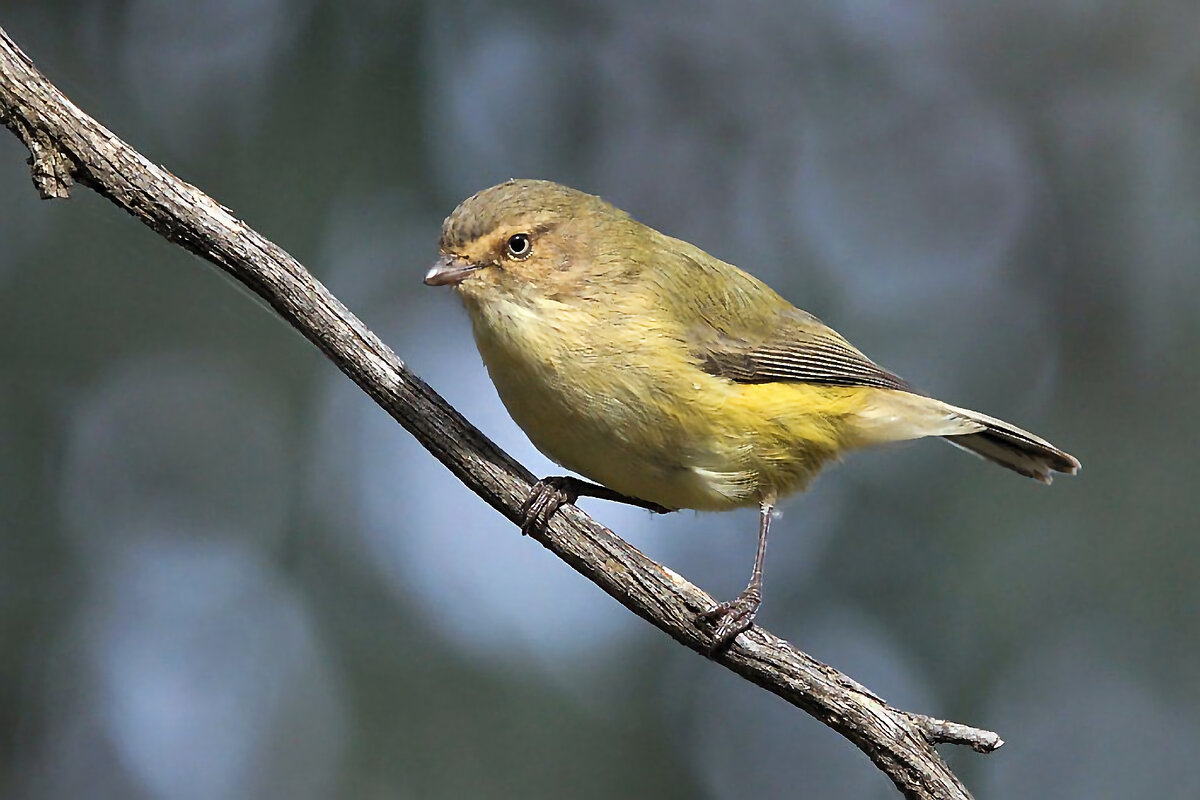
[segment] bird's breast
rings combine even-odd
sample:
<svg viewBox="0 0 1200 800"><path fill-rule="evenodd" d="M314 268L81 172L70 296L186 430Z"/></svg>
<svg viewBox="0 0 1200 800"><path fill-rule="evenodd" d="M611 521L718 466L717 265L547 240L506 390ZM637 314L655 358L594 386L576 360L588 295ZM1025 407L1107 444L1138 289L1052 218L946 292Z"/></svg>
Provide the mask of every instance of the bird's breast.
<svg viewBox="0 0 1200 800"><path fill-rule="evenodd" d="M703 388L682 378L687 353L649 318L545 298L477 301L467 300L477 346L506 409L539 450L560 465L622 493L674 508L724 509L755 502L753 482L740 465L735 444L728 453L704 452L708 438L694 430L698 417L689 395L699 395Z"/></svg>

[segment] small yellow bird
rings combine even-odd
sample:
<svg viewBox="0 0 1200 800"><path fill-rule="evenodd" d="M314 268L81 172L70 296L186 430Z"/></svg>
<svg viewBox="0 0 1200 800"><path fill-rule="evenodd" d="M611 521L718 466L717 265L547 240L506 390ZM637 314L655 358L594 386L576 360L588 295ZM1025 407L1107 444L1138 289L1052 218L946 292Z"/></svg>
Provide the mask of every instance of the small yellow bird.
<svg viewBox="0 0 1200 800"><path fill-rule="evenodd" d="M507 410L539 450L559 464L601 485L565 476L540 481L526 505L526 531L545 522L562 505L587 494L665 512L678 509L723 510L756 505L760 508L759 540L751 580L740 596L701 615L712 626L714 651L750 626L761 601L763 561L772 508L778 497L804 489L824 464L850 449L935 435L1021 474L1050 484L1052 472L1075 474L1080 462L1046 441L1005 422L928 397L877 364L812 315L793 306L761 281L689 244L645 226L598 197L548 181L511 180L468 197L443 223L439 260L424 278L427 285L454 285L467 307L479 352Z"/></svg>

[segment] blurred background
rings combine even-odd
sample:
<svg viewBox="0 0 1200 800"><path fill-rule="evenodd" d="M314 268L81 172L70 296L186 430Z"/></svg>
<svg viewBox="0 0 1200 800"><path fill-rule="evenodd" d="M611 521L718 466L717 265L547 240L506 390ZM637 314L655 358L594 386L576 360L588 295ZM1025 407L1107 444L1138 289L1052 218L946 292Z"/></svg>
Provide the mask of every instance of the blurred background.
<svg viewBox="0 0 1200 800"><path fill-rule="evenodd" d="M853 456L785 506L773 529L761 623L871 687L894 705L997 730L1009 743L993 756L945 750L978 797L1195 798L1195 754L1200 748L1200 495L1194 485L1200 366L1200 158L1200 7L1184 0L1015 2L948 6L914 0L673 4L331 0L6 2L0 24L69 97L153 160L203 189L300 259L440 393L539 475L556 471L508 420L489 383L454 295L422 286L443 218L466 195L511 176L552 178L602 195L646 222L746 268L833 325L880 362L944 399L1014 421L1078 455L1085 469L1048 489L931 441ZM465 489L311 346L215 269L161 239L86 189L66 203L37 200L19 142L5 131L0 147L0 795L16 798L896 797L893 787L852 745L791 707L666 639L519 533ZM585 500L582 506L645 551L723 599L743 587L753 559L755 512L671 517Z"/></svg>

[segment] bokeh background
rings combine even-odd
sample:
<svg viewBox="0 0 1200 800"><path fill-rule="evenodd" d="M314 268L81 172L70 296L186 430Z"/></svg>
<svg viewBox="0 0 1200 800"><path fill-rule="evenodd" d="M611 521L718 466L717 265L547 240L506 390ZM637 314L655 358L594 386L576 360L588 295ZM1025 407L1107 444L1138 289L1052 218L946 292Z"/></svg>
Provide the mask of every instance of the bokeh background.
<svg viewBox="0 0 1200 800"><path fill-rule="evenodd" d="M511 176L548 177L601 194L651 224L745 267L835 326L879 361L947 400L1013 420L1074 452L1085 469L1048 490L932 441L853 456L783 508L769 552L763 624L905 707L998 730L1009 744L993 756L946 752L980 798L1193 798L1200 737L1200 496L1196 484L1200 269L1200 6L1181 0L940 4L912 0L663 4L345 0L7 1L0 23L68 96L154 160L208 192L303 261L436 389L536 473L554 472L504 414L475 352L464 313L451 293L422 286L444 216L467 194ZM0 151L0 794L28 798L895 797L893 788L852 745L792 708L667 640L572 572L476 499L302 339L216 270L164 241L85 189L66 203L36 199L18 140L3 132ZM586 500L583 506L645 551L723 598L743 586L753 553L754 512L666 517Z"/></svg>

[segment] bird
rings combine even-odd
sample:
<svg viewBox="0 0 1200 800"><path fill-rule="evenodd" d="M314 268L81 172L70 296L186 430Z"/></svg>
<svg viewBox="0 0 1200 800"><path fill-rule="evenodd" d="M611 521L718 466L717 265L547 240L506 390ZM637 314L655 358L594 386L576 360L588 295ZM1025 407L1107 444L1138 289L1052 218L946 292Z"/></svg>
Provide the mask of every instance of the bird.
<svg viewBox="0 0 1200 800"><path fill-rule="evenodd" d="M599 197L547 180L513 179L480 191L460 203L442 223L438 260L423 278L429 286L452 286L465 304L479 354L506 410L540 452L575 475L549 476L534 486L524 507L524 533L545 525L561 506L588 495L664 513L682 509L714 511L759 507L757 547L750 580L739 596L701 612L697 620L711 631L710 654L718 651L751 626L762 602L763 566L773 509L780 498L805 489L823 466L852 450L902 440L936 436L1024 476L1049 484L1053 473L1076 474L1080 461L1047 441L1009 423L934 399L870 359L817 317L793 305L759 279L685 241L660 233Z"/></svg>

